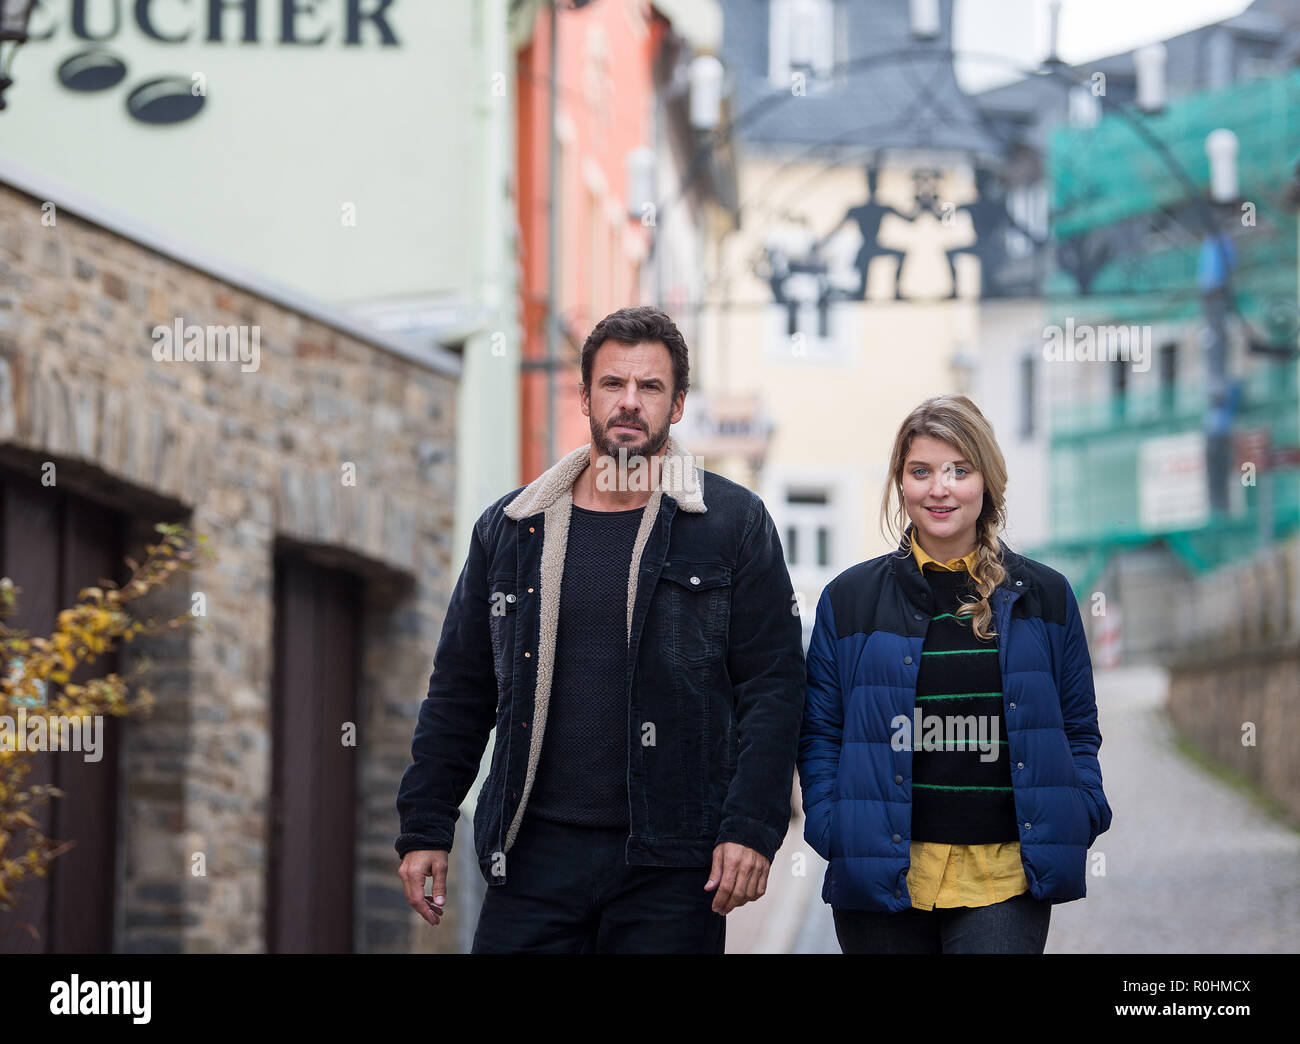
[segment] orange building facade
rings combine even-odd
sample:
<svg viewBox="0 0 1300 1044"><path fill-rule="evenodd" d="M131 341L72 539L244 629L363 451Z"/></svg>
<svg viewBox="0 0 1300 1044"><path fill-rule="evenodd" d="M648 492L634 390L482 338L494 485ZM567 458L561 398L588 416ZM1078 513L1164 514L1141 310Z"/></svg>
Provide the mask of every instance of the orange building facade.
<svg viewBox="0 0 1300 1044"><path fill-rule="evenodd" d="M652 143L655 103L653 63L669 24L646 4L631 0L604 0L574 9L557 5L557 97L553 130L550 106L551 10L543 8L535 18L530 39L516 52L517 130L516 146L522 336L520 455L520 483L529 481L565 452L589 440L590 428L580 409L580 348L595 321L617 308L642 302L641 270L649 249L649 232L628 196L629 154ZM555 294L554 443L548 447L547 325L549 308L552 213L554 217ZM551 135L558 143L558 171L551 179Z"/></svg>

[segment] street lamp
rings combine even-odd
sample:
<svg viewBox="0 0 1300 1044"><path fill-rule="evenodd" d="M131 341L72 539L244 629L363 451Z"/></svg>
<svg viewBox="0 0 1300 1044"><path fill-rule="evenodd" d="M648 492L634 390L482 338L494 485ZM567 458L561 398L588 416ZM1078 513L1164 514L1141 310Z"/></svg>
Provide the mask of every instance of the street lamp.
<svg viewBox="0 0 1300 1044"><path fill-rule="evenodd" d="M1050 0L1049 7L1049 45L1047 62L1056 63L1060 62L1059 53L1059 36L1061 5L1061 0Z"/></svg>
<svg viewBox="0 0 1300 1044"><path fill-rule="evenodd" d="M910 25L913 38L919 41L935 40L941 35L941 20L939 0L910 0Z"/></svg>
<svg viewBox="0 0 1300 1044"><path fill-rule="evenodd" d="M1136 69L1136 103L1138 108L1145 113L1158 113L1164 109L1166 101L1166 49L1164 43L1156 43L1138 49L1133 55Z"/></svg>
<svg viewBox="0 0 1300 1044"><path fill-rule="evenodd" d="M648 217L651 225L657 222L657 216L653 211L656 198L656 156L654 150L648 147L642 146L629 151L626 157L627 185L626 214L629 219L643 221Z"/></svg>
<svg viewBox="0 0 1300 1044"><path fill-rule="evenodd" d="M1238 138L1230 129L1220 128L1210 132L1206 139L1205 147L1210 167L1210 186L1211 198L1217 203L1235 203L1238 195L1237 159L1238 151Z"/></svg>
<svg viewBox="0 0 1300 1044"><path fill-rule="evenodd" d="M5 52L0 59L0 111L6 107L4 96L6 90L13 82L9 75L14 55L18 49L28 38L28 25L34 0L0 0L0 50Z"/></svg>
<svg viewBox="0 0 1300 1044"><path fill-rule="evenodd" d="M1198 265L1197 280L1206 321L1205 342L1208 402L1206 425L1210 504L1215 513L1228 512L1233 427L1236 397L1227 370L1228 349L1226 319L1230 297L1231 274L1235 258L1232 242L1226 234L1215 228L1211 217L1207 217L1207 235L1203 242ZM1207 136L1205 146L1210 166L1210 197L1216 204L1234 204L1238 194L1237 154L1239 141L1231 130L1219 127Z"/></svg>
<svg viewBox="0 0 1300 1044"><path fill-rule="evenodd" d="M789 65L791 70L808 74L812 72L815 50L814 35L819 28L820 8L816 0L795 0L790 6L790 22Z"/></svg>
<svg viewBox="0 0 1300 1044"><path fill-rule="evenodd" d="M693 129L703 131L711 131L717 127L721 119L722 91L724 72L721 61L715 56L701 53L691 60L689 67L689 120Z"/></svg>

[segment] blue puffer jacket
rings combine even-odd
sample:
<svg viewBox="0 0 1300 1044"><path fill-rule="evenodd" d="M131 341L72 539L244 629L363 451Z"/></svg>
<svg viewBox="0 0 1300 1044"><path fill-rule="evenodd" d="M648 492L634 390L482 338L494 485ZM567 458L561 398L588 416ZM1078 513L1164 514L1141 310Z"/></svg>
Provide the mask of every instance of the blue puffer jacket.
<svg viewBox="0 0 1300 1044"><path fill-rule="evenodd" d="M905 541L898 550L850 568L830 582L821 596L806 661L807 689L798 760L807 842L829 862L821 898L834 907L901 912L911 907L906 881L910 850L912 751L892 749L893 721L900 714L912 719L923 642L934 605L929 587ZM1098 835L1110 827L1112 813L1104 794L1097 753L1101 743L1090 660L1076 596L1063 574L1001 546L1007 578L993 593L992 603L1001 670L1009 756L1024 870L1033 897L1057 903L1085 897L1086 852Z"/></svg>

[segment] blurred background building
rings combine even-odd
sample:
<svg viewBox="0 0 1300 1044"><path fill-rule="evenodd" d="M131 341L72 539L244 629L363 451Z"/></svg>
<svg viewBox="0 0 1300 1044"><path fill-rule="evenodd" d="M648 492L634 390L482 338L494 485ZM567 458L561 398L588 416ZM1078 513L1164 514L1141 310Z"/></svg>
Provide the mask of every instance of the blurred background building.
<svg viewBox="0 0 1300 1044"><path fill-rule="evenodd" d="M522 378L519 482L529 481L565 452L591 439L589 425L579 408L579 352L592 326L609 312L629 304L661 301L678 320L689 345L697 345L698 316L690 309L692 289L703 280L709 246L734 219L734 174L723 156L704 171L690 169L701 130L693 125L690 112L691 60L718 48L722 22L716 2L582 2L570 8L536 0L523 0L512 5L512 40L517 48L517 196L521 270Z"/></svg>

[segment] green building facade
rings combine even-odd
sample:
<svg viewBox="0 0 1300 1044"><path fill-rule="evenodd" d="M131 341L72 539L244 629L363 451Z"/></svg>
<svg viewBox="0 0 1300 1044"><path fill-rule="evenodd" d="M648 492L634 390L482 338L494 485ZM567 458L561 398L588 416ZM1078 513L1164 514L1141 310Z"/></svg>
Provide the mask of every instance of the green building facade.
<svg viewBox="0 0 1300 1044"><path fill-rule="evenodd" d="M1194 573L1203 573L1300 530L1300 412L1297 394L1297 254L1296 173L1300 152L1300 70L1183 97L1153 116L1108 114L1092 127L1062 127L1053 132L1049 153L1056 263L1047 285L1049 323L1042 366L1050 389L1050 542L1034 551L1069 575L1078 592L1090 591L1119 552L1164 546ZM1239 200L1209 206L1214 226L1227 237L1235 254L1227 328L1233 443L1228 511L1212 511L1206 493L1204 434L1209 410L1203 303L1198 277L1210 190L1206 137L1217 128L1230 128L1238 139ZM1085 361L1108 350L1113 361Z"/></svg>

